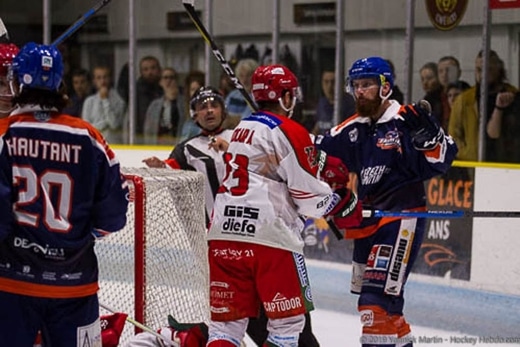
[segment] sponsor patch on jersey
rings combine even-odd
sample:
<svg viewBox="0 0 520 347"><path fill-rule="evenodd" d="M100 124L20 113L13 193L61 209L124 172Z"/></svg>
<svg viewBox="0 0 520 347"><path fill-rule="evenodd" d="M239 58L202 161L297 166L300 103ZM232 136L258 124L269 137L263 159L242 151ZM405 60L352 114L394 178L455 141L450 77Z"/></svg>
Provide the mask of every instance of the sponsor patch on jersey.
<svg viewBox="0 0 520 347"><path fill-rule="evenodd" d="M416 224L416 219L403 219L401 223L400 231L394 246L394 251L391 258L388 274L384 289L384 293L391 295L399 295L403 284L409 257L415 232L414 232Z"/></svg>
<svg viewBox="0 0 520 347"><path fill-rule="evenodd" d="M279 126L282 122L282 121L272 116L262 113L256 113L244 119L245 120L252 121L256 121L264 124L270 128L271 129L273 129Z"/></svg>
<svg viewBox="0 0 520 347"><path fill-rule="evenodd" d="M309 285L309 282L306 268L303 254L293 253L293 256L297 270L300 281L300 286L305 287Z"/></svg>
<svg viewBox="0 0 520 347"><path fill-rule="evenodd" d="M263 303L266 312L283 312L292 310L297 309L303 307L302 301L300 297L287 298L280 293L276 293L274 297L271 301Z"/></svg>
<svg viewBox="0 0 520 347"><path fill-rule="evenodd" d="M386 245L374 245L372 248L367 261L367 268L377 270L384 270L388 269L389 264L392 251L392 246Z"/></svg>
<svg viewBox="0 0 520 347"><path fill-rule="evenodd" d="M361 310L360 313L360 320L362 325L365 326L372 326L374 322L374 314L372 310Z"/></svg>
<svg viewBox="0 0 520 347"><path fill-rule="evenodd" d="M401 149L401 146L400 139L398 131L392 130L387 132L383 138L378 138L376 146L384 150L397 149L400 153Z"/></svg>

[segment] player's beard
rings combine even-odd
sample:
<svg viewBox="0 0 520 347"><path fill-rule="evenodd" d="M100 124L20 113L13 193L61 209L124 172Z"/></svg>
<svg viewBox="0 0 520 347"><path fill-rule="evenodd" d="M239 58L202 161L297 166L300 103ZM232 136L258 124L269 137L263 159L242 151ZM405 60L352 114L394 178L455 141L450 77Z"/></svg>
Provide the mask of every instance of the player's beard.
<svg viewBox="0 0 520 347"><path fill-rule="evenodd" d="M371 100L363 97L358 99L356 103L356 111L359 116L364 117L372 118L376 116L382 103L382 98L378 95L376 95L375 99Z"/></svg>

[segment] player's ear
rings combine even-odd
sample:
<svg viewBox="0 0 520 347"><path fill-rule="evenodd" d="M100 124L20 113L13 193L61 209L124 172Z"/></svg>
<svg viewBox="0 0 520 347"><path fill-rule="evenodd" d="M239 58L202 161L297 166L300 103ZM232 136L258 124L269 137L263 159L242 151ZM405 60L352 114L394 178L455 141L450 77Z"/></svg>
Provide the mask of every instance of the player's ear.
<svg viewBox="0 0 520 347"><path fill-rule="evenodd" d="M387 95L389 94L392 88L391 89L391 84L389 82L385 82L382 86L382 95L386 96Z"/></svg>
<svg viewBox="0 0 520 347"><path fill-rule="evenodd" d="M290 108L291 107L293 102L292 99L292 95L290 91L288 90L287 90L283 92L282 101L283 103L286 108Z"/></svg>

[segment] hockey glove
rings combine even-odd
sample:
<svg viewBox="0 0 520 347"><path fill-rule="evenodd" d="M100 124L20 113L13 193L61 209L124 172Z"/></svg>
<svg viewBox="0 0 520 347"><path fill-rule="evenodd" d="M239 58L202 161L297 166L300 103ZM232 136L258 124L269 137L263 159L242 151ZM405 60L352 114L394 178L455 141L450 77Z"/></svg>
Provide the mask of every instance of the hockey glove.
<svg viewBox="0 0 520 347"><path fill-rule="evenodd" d="M339 229L344 229L359 226L361 223L363 218L362 213L362 205L354 192L344 187L343 188L336 190L333 195L333 199L336 203L332 209L327 215L333 217L334 222Z"/></svg>
<svg viewBox="0 0 520 347"><path fill-rule="evenodd" d="M108 315L104 315L100 317L101 331L102 347L116 347L119 345L120 337L123 331L126 322L127 314L123 313L116 313Z"/></svg>
<svg viewBox="0 0 520 347"><path fill-rule="evenodd" d="M341 159L328 155L324 151L319 151L318 159L319 167L319 171L318 175L319 179L325 182L333 189L339 189L345 187L349 180L349 173L348 169L344 164Z"/></svg>
<svg viewBox="0 0 520 347"><path fill-rule="evenodd" d="M410 129L410 133L414 147L418 150L430 150L436 147L444 138L444 133L431 115L431 106L428 110L429 103L423 100L416 104L408 105L404 106L404 110L399 113L404 118L406 126Z"/></svg>

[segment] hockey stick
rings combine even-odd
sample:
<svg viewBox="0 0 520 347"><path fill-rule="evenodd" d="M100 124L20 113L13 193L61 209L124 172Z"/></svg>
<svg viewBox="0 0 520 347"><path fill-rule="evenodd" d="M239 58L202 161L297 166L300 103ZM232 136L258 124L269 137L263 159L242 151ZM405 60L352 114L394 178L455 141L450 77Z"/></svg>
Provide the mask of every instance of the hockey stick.
<svg viewBox="0 0 520 347"><path fill-rule="evenodd" d="M464 218L462 217L471 218L516 218L520 217L520 211L468 211L458 210L444 211L440 210L420 211L392 211L370 210L363 210L363 218L378 217L390 217L413 218Z"/></svg>
<svg viewBox="0 0 520 347"><path fill-rule="evenodd" d="M248 105L253 111L257 111L257 107L251 98L249 94L244 88L236 76L233 70L220 51L214 40L208 32L201 20L197 14L194 7L194 0L183 0L183 5L192 21L206 42L211 48L214 55L217 59L225 72L242 95Z"/></svg>
<svg viewBox="0 0 520 347"><path fill-rule="evenodd" d="M127 315L126 320L127 321L137 327L153 335L157 338L162 340L163 341L173 345L173 346L180 347L179 343L173 341L165 336L161 335L151 328L148 327L128 316ZM113 314L118 313L114 309L110 308L105 305L101 303L98 305L107 311Z"/></svg>
<svg viewBox="0 0 520 347"><path fill-rule="evenodd" d="M204 26L204 25L197 14L194 7L194 0L183 0L183 5L192 21L204 39L210 46L214 55L217 59L225 72L242 95L250 108L254 111L258 111L256 105L252 100L250 96L236 76L216 44ZM331 219L327 219L327 223L338 239L342 239L343 235L335 225Z"/></svg>
<svg viewBox="0 0 520 347"><path fill-rule="evenodd" d="M111 0L101 0L94 6L89 10L80 18L75 22L51 44L54 46L56 46L60 44L74 33L80 28L85 25L88 20L101 9L107 5Z"/></svg>

